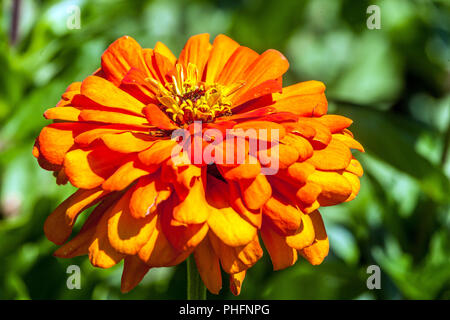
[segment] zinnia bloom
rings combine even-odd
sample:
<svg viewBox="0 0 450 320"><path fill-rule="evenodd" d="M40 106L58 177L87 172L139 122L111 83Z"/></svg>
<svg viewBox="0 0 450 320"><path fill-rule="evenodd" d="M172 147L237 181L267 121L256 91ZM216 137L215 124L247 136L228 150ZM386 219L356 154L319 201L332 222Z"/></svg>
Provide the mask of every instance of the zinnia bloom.
<svg viewBox="0 0 450 320"><path fill-rule="evenodd" d="M319 207L336 205L354 199L358 192L363 171L359 162L352 156L351 149L364 150L348 129L352 121L340 115L328 115L324 84L317 81L303 82L282 88L282 76L288 69L288 61L280 52L271 49L259 54L223 35L218 35L210 45L208 33L190 37L178 58L163 44L158 42L153 49L144 49L131 37L125 36L112 43L101 57L101 68L81 82L72 83L63 94L58 104L44 113L45 118L55 121L43 128L35 143L33 153L42 168L53 171L58 184L70 183L78 189L47 218L43 229L49 240L60 246L54 254L58 257L69 258L87 254L93 266L108 269L123 260L122 291L127 292L137 285L150 268L178 265L193 253L201 277L210 292L217 294L222 287L221 268L229 275L231 292L239 294L246 272L262 257L261 238L276 271L291 266L301 256L314 265L320 264L328 254L329 244ZM268 165L259 151L245 150L245 158L255 160L242 163L179 163L170 155L177 142L171 138L171 131L181 128L191 132L195 121L202 121L203 129L213 128L223 132L227 129L277 129L277 159L280 168L274 175L262 175L261 170ZM96 205L76 235L69 240L75 222L80 213ZM206 148L212 141L203 139L200 148ZM224 140L224 145L235 142Z"/></svg>

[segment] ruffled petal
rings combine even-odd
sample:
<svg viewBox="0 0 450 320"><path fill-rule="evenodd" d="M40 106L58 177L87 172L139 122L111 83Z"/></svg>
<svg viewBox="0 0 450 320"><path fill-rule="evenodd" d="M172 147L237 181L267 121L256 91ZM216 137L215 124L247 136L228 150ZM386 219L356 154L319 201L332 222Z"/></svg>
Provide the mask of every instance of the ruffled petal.
<svg viewBox="0 0 450 320"><path fill-rule="evenodd" d="M209 291L215 294L219 294L222 287L222 279L219 259L212 246L210 242L209 237L205 237L203 241L198 245L194 252L194 256L196 263L198 271L202 279Z"/></svg>
<svg viewBox="0 0 450 320"><path fill-rule="evenodd" d="M297 260L297 251L291 247L286 243L286 239L273 230L270 224L263 221L263 225L261 229L261 236L263 240L265 246L271 258L274 270L280 270L288 267L293 265Z"/></svg>

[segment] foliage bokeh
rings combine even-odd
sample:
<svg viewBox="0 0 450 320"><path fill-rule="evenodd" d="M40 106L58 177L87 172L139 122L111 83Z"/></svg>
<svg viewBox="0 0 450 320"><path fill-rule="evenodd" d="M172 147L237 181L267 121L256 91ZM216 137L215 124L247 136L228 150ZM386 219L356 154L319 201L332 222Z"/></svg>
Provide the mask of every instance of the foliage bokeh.
<svg viewBox="0 0 450 320"><path fill-rule="evenodd" d="M21 0L16 43L11 42L13 0L3 0L0 11L0 299L182 299L186 298L185 263L173 268L152 269L136 289L125 295L120 294L121 265L108 270L93 269L86 257L64 260L51 256L56 247L45 238L42 228L46 216L74 190L71 186L56 186L52 174L41 169L31 154L34 139L47 122L42 116L44 110L55 105L67 85L74 81L80 81L99 66L101 54L112 41L125 34L132 36L144 47L152 47L157 40L162 41L178 54L189 35L206 32L213 36L223 33L259 52L269 48L278 49L286 55L291 65L285 84L314 79L326 82L331 112L348 116L355 121L351 128L357 138L366 148L367 153L356 155L365 168L360 195L350 203L322 210L331 244L331 253L322 265L314 267L301 258L294 267L274 273L267 254L249 271L239 299L450 299L450 71L450 9L448 1L390 0L379 1L321 0L244 0L146 1L114 0L45 1ZM80 265L82 275L81 290L68 290L66 268L72 264ZM367 266L379 265L382 272L382 290L367 290ZM381 30L368 30L366 9L371 3L381 7ZM81 8L81 28L70 30L66 24L71 4ZM210 299L232 299L225 276L220 296L209 295Z"/></svg>

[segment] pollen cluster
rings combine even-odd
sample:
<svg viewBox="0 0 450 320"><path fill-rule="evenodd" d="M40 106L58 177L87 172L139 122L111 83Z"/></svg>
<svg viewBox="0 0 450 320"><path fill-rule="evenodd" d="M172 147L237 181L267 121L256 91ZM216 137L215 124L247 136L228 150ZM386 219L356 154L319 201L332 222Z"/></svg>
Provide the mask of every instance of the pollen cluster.
<svg viewBox="0 0 450 320"><path fill-rule="evenodd" d="M189 124L195 121L210 122L219 117L231 115L231 102L230 97L238 90L245 85L241 81L228 87L215 83L211 84L200 81L198 69L195 64L189 63L186 71L181 64L176 64L176 74L172 76L172 81L163 85L153 79L148 80L151 84L157 87L158 93L157 97L161 109L168 114L173 121L180 125Z"/></svg>

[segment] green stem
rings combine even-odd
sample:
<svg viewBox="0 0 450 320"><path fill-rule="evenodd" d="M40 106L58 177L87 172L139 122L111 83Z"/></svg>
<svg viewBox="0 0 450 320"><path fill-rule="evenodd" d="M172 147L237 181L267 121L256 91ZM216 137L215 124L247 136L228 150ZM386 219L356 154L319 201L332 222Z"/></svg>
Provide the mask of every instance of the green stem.
<svg viewBox="0 0 450 320"><path fill-rule="evenodd" d="M206 288L197 270L196 263L193 255L190 255L187 260L187 300L206 300Z"/></svg>

